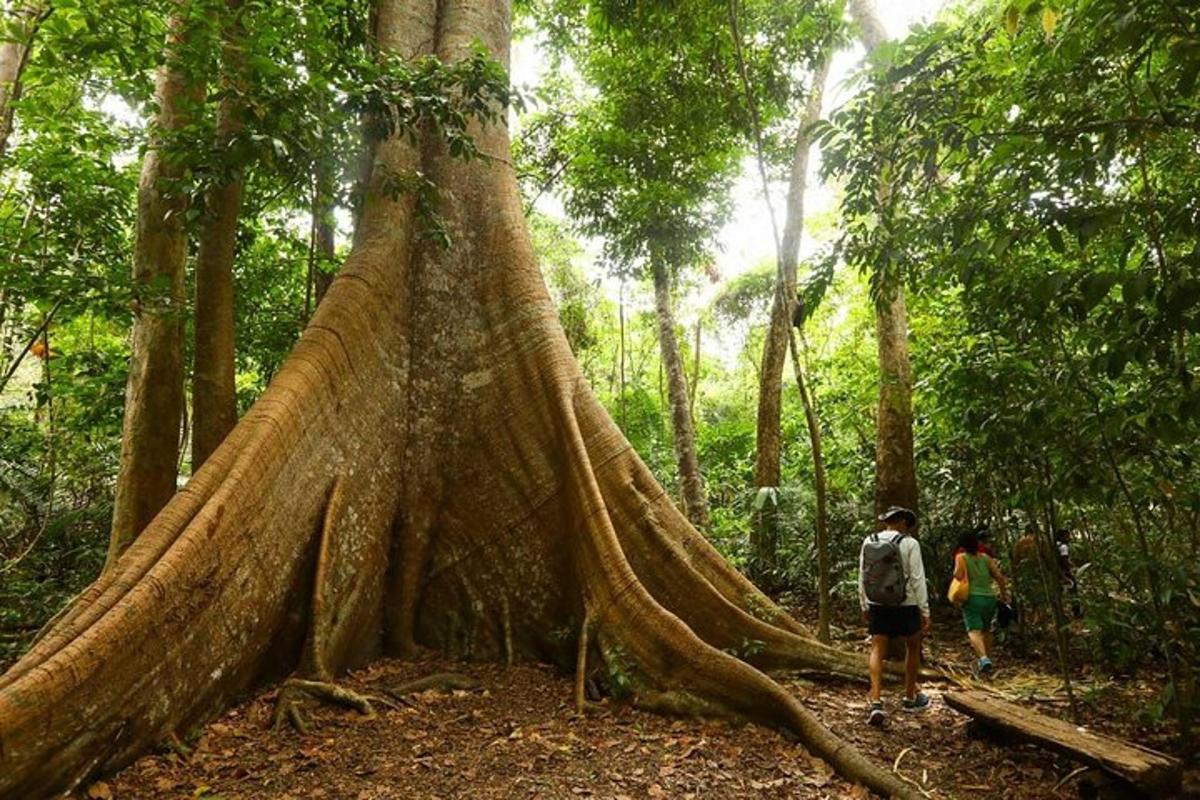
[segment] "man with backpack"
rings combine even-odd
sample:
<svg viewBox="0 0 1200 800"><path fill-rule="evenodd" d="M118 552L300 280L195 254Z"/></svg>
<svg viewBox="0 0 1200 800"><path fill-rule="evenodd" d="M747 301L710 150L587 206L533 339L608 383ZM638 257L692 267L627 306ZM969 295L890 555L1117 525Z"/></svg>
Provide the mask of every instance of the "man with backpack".
<svg viewBox="0 0 1200 800"><path fill-rule="evenodd" d="M913 534L917 526L917 514L906 508L892 506L879 516L884 529L866 537L861 548L858 588L863 615L871 636L870 671L870 707L868 724L881 727L886 719L881 698L882 674L890 639L901 638L906 644L904 709L916 711L926 708L931 700L917 689L917 676L920 666L922 637L931 627L927 587L920 547Z"/></svg>

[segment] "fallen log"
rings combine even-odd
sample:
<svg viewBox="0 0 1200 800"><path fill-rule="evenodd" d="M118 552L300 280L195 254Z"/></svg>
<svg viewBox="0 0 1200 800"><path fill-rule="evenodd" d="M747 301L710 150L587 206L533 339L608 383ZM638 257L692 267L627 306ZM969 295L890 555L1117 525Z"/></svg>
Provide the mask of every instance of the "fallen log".
<svg viewBox="0 0 1200 800"><path fill-rule="evenodd" d="M1182 765L1177 759L1154 750L1107 736L1095 733L1004 700L991 693L971 690L949 692L943 697L949 706L969 716L985 727L1017 740L1028 741L1086 764L1103 770L1150 797L1170 797L1181 791Z"/></svg>

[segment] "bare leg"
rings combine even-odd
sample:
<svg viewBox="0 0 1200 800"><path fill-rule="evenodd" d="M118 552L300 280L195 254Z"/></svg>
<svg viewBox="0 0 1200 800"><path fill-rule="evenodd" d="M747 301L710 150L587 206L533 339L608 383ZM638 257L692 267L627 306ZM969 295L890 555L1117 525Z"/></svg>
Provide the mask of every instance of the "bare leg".
<svg viewBox="0 0 1200 800"><path fill-rule="evenodd" d="M984 632L979 630L968 631L968 637L973 648L976 654L979 658L987 657L988 653L988 649Z"/></svg>
<svg viewBox="0 0 1200 800"><path fill-rule="evenodd" d="M990 659L993 647L993 635L989 630L982 633L984 651L984 655Z"/></svg>
<svg viewBox="0 0 1200 800"><path fill-rule="evenodd" d="M870 690L870 701L879 701L881 697L882 673L888 647L888 636L873 635L871 639L871 650L869 660Z"/></svg>
<svg viewBox="0 0 1200 800"><path fill-rule="evenodd" d="M906 638L905 679L905 696L910 700L916 697L917 691L917 676L919 672L921 660L921 647L923 635L920 631Z"/></svg>

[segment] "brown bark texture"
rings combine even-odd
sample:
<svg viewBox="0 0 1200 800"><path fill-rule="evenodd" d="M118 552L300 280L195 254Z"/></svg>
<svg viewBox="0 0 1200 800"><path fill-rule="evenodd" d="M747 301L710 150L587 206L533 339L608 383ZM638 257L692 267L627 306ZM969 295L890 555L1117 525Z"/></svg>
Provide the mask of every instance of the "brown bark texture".
<svg viewBox="0 0 1200 800"><path fill-rule="evenodd" d="M829 59L825 58L819 64L812 78L812 84L793 149L786 212L778 256L776 284L759 376L755 461L755 487L777 487L781 479L781 428L782 378L788 350L789 335L794 317L798 260L804 222L804 203L812 139L811 128L820 118L824 86L828 75ZM778 524L773 507L764 506L754 534L754 563L763 580L773 573L777 561L775 528Z"/></svg>
<svg viewBox="0 0 1200 800"><path fill-rule="evenodd" d="M915 471L912 414L912 391L913 381L909 355L905 298L902 287L895 287L889 300L880 299L876 306L876 323L880 381L880 389L876 433L875 505L879 514L889 506L897 505L916 510L919 505Z"/></svg>
<svg viewBox="0 0 1200 800"><path fill-rule="evenodd" d="M881 282L882 293L875 303L877 341L880 375L880 389L876 430L875 506L879 514L893 504L917 511L918 502L913 439L912 404L912 374L909 354L906 306L902 279ZM859 36L869 54L888 41L888 37L872 0L849 0L848 9L859 30ZM882 176L876 191L883 205L893 189Z"/></svg>
<svg viewBox="0 0 1200 800"><path fill-rule="evenodd" d="M696 449L694 425L692 420L688 384L676 332L669 275L665 267L657 263L652 267L661 355L667 372L667 387L672 425L673 441L685 514L694 526L702 531L708 529L709 521L706 497Z"/></svg>
<svg viewBox="0 0 1200 800"><path fill-rule="evenodd" d="M173 134L189 126L205 87L184 71L176 54L185 44L189 0L176 0L180 10L169 18L165 62L157 72L155 94L158 110L152 126L150 147L146 150L139 182L137 223L132 276L142 296L135 302L129 373L126 392L121 455L115 491L114 512L106 570L115 565L117 558L175 494L181 420L184 400L183 375L184 274L187 242L184 219L188 198L180 186L184 170L178 161L167 157L164 147Z"/></svg>
<svg viewBox="0 0 1200 800"><path fill-rule="evenodd" d="M418 644L474 659L535 659L623 676L633 695L689 701L782 729L843 772L887 795L916 796L912 789L834 735L764 671L787 668L861 676L864 660L819 644L724 561L672 503L591 392L568 346L530 245L503 127L475 131L484 158L452 160L438 142L379 142L356 243L302 337L268 389L202 467L109 571L92 586L0 681L0 798L41 798L128 763L155 743L214 716L237 695L296 670L304 648L320 549L323 659L333 675L383 652L410 653ZM506 64L511 25L508 0L387 0L379 5L379 46L409 57L432 50L446 60L464 58L478 39ZM389 176L418 168L437 182L454 245L445 251L413 234L413 199L391 197ZM586 622L589 645L582 659L574 635ZM336 485L337 514L327 512Z"/></svg>
<svg viewBox="0 0 1200 800"><path fill-rule="evenodd" d="M813 462L813 482L816 507L815 530L815 548L817 557L818 613L816 636L819 641L827 643L831 641L830 623L831 619L831 570L829 552L827 497L827 482L820 427L815 404L808 387L794 332L790 332L790 348L795 376L805 415Z"/></svg>
<svg viewBox="0 0 1200 800"><path fill-rule="evenodd" d="M1118 796L1176 797L1181 789L1183 766L1179 760L1149 748L1092 732L1075 724L1036 712L1002 699L992 692L969 690L949 692L943 696L949 706L973 718L988 728L1016 741L1031 742L1085 764L1102 769L1118 777L1136 791L1129 794L1119 792Z"/></svg>
<svg viewBox="0 0 1200 800"><path fill-rule="evenodd" d="M192 382L192 470L198 470L233 428L237 420L235 373L234 272L238 223L241 210L244 180L241 167L236 165L233 171L206 192L205 212L202 218L195 264L194 343ZM238 74L241 70L241 49L240 0L229 0L222 52L221 100L218 106L216 125L216 146L218 153L226 153L244 125Z"/></svg>
<svg viewBox="0 0 1200 800"><path fill-rule="evenodd" d="M22 88L22 77L29 58L37 31L49 10L47 2L22 2L18 0L11 4L11 9L3 20L4 26L0 43L0 161L6 156L9 138L13 128L15 112L14 104L20 99Z"/></svg>
<svg viewBox="0 0 1200 800"><path fill-rule="evenodd" d="M333 279L330 269L336 258L336 233L334 212L333 179L327 167L319 164L315 174L312 212L312 226L314 267L313 274L313 288L316 305L322 301Z"/></svg>

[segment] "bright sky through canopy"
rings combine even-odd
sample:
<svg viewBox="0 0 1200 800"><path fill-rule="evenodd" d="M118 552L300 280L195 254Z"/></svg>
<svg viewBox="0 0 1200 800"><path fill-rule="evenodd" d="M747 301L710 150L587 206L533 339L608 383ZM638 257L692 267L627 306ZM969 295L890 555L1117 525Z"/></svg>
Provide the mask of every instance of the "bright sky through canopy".
<svg viewBox="0 0 1200 800"><path fill-rule="evenodd" d="M759 178L752 160L748 158L733 191L734 209L732 217L719 236L716 260L720 273L726 279L775 256L771 226L762 197ZM932 21L946 0L877 0L877 11L892 37L901 38L913 25ZM833 62L826 91L825 113L847 100L847 80L858 66L863 56L862 46L856 45L837 54ZM513 44L512 74L515 85L529 88L536 86L545 69L545 59L531 36ZM824 216L835 204L834 191L818 182L817 173L820 167L820 155L818 147L810 163L811 172L806 203L809 221ZM562 209L556 198L543 195L537 206L544 212L561 217ZM781 213L786 196L786 186L781 182L771 188L777 214ZM816 243L807 234L802 243L802 257L812 253Z"/></svg>

